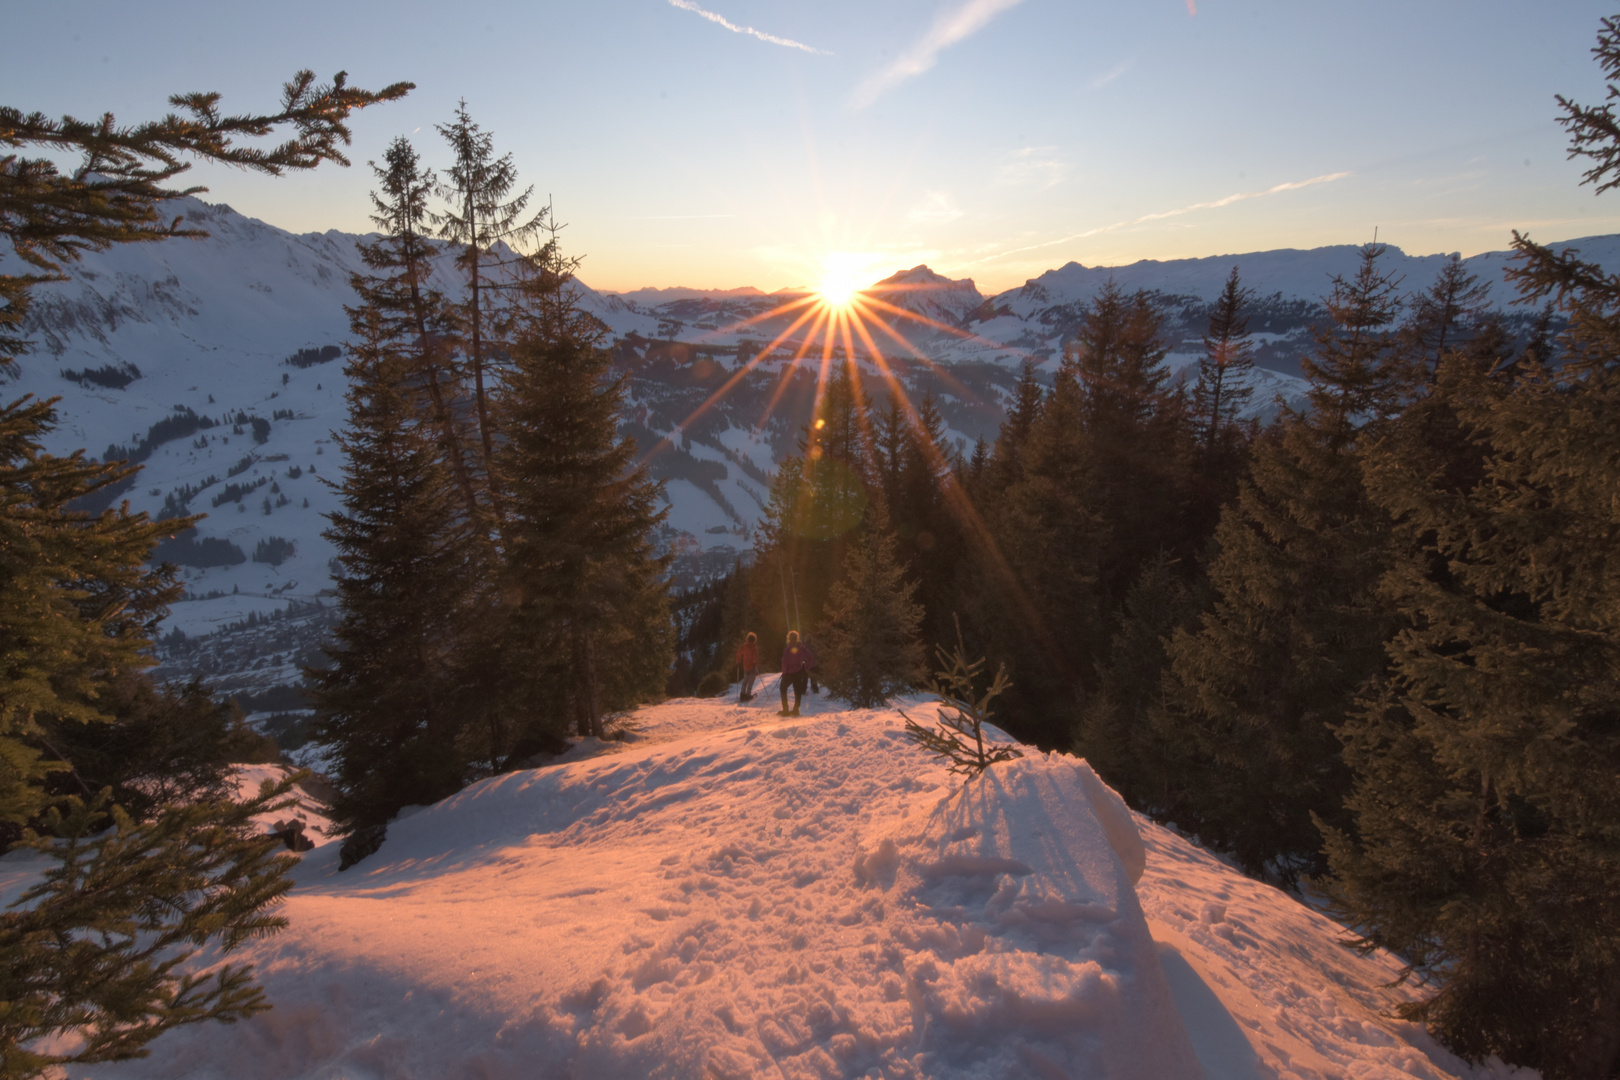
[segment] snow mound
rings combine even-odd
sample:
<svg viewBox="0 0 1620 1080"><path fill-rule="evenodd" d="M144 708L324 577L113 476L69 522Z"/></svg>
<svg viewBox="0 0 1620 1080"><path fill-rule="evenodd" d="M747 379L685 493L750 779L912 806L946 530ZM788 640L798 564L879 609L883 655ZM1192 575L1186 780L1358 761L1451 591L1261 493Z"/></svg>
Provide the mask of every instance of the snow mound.
<svg viewBox="0 0 1620 1080"><path fill-rule="evenodd" d="M920 947L908 966L930 1030L949 1047L940 1057L957 1062L979 1058L981 1066L958 1075L1102 1076L1156 1080L1202 1075L1177 1013L1133 885L1145 866L1143 844L1123 802L1082 761L1051 754L995 766L938 807L931 816L915 883L909 882L905 938Z"/></svg>

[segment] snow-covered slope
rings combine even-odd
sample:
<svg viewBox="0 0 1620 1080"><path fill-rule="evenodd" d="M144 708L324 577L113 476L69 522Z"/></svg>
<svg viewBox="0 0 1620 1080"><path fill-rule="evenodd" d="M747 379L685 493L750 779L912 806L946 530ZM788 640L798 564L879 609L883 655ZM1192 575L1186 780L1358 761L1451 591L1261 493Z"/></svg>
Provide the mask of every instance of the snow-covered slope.
<svg viewBox="0 0 1620 1080"><path fill-rule="evenodd" d="M489 779L440 804L402 814L375 856L340 874L330 842L305 856L285 911L291 928L234 956L255 962L275 1010L232 1028L205 1024L163 1036L147 1060L85 1070L85 1077L262 1080L339 1077L772 1078L1288 1078L1509 1077L1501 1065L1472 1069L1390 1011L1409 991L1386 988L1397 967L1389 957L1348 952L1338 927L1279 891L1249 880L1174 835L1132 815L1080 760L1034 753L964 786L906 739L898 711L847 711L813 697L803 718L778 719L768 684L755 707L683 698L637 712L628 744L577 748L556 765ZM14 889L30 865L0 861L0 884Z"/></svg>

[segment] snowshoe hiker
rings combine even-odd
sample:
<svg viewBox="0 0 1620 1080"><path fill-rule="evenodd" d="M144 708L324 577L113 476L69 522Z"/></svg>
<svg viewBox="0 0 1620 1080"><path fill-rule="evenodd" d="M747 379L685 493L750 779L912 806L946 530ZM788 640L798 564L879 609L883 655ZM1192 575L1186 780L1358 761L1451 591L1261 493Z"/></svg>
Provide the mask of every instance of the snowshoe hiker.
<svg viewBox="0 0 1620 1080"><path fill-rule="evenodd" d="M759 650L755 633L749 632L737 653L737 661L742 671L739 699L739 703L750 701L755 696L753 688L758 674L758 662Z"/></svg>
<svg viewBox="0 0 1620 1080"><path fill-rule="evenodd" d="M802 642L797 631L789 631L781 662L782 673L780 685L781 703L781 716L799 716L801 702L809 676L809 670L818 662L815 654L808 645ZM789 685L794 689L794 702L790 712L787 703L787 693Z"/></svg>

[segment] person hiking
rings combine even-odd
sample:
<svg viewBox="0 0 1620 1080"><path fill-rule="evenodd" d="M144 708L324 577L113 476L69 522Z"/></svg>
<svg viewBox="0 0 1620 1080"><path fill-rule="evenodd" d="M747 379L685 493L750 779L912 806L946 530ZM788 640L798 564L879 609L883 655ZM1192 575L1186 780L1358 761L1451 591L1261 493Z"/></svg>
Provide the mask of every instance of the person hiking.
<svg viewBox="0 0 1620 1080"><path fill-rule="evenodd" d="M818 663L815 654L807 644L801 642L798 632L789 630L782 656L781 665L782 673L780 685L781 705L781 715L799 716L801 701L807 685L809 669ZM790 712L787 703L787 693L789 685L794 689L794 702Z"/></svg>
<svg viewBox="0 0 1620 1080"><path fill-rule="evenodd" d="M737 653L737 661L742 671L739 702L748 702L755 696L753 688L758 674L758 665L759 649L755 633L749 632Z"/></svg>

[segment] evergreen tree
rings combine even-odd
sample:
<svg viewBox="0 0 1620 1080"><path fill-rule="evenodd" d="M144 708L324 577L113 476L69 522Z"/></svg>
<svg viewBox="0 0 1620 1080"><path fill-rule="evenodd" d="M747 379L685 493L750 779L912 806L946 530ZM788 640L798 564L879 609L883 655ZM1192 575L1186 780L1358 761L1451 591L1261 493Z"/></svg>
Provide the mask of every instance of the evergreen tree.
<svg viewBox="0 0 1620 1080"><path fill-rule="evenodd" d="M1169 348L1163 337L1163 315L1144 292L1127 299L1111 280L1088 307L1066 358L1081 387L1084 436L1077 445L1085 485L1081 497L1107 526L1098 555L1100 599L1108 619L1116 612L1147 561L1162 549L1190 556L1202 545L1203 537L1189 537L1187 510L1193 479L1191 434L1184 397L1164 363Z"/></svg>
<svg viewBox="0 0 1620 1080"><path fill-rule="evenodd" d="M993 466L990 471L993 481L990 490L1004 490L1022 476L1022 451L1028 440L1043 403L1044 393L1036 375L1034 361L1026 360L1022 367L1020 377L998 433L991 461Z"/></svg>
<svg viewBox="0 0 1620 1080"><path fill-rule="evenodd" d="M374 221L382 235L376 242L361 241L357 247L363 261L373 274L351 276L351 285L369 315L362 315L353 330L370 342L375 363L387 362L401 386L414 385L427 394L424 410L436 431L441 457L452 473L467 517L478 517L479 508L466 461L466 437L453 407L459 380L451 352L457 322L447 299L430 285L435 247L426 234L430 219L427 200L434 185L433 171L423 166L409 141L400 136L388 144L382 164L370 163L380 187L371 193ZM377 322L374 333L365 323L373 317Z"/></svg>
<svg viewBox="0 0 1620 1080"><path fill-rule="evenodd" d="M968 463L966 473L967 486L974 489L978 488L979 482L985 474L990 461L990 455L988 445L981 436L975 442L974 449Z"/></svg>
<svg viewBox="0 0 1620 1080"><path fill-rule="evenodd" d="M834 585L828 601L825 629L821 633L826 682L831 692L857 708L874 708L886 703L893 694L913 686L922 677L924 657L919 632L925 610L915 601L916 583L907 582L880 503L870 516L859 542L849 550L842 578Z"/></svg>
<svg viewBox="0 0 1620 1080"><path fill-rule="evenodd" d="M927 728L902 712L906 720L906 734L920 746L948 762L950 773L963 775L965 783L980 775L993 765L1023 757L1023 752L1015 746L986 744L983 727L994 715L991 704L1008 686L1005 668L998 668L996 676L981 696L975 684L985 665L984 657L969 662L962 635L958 626L955 652L947 654L943 646L935 646L941 668L936 672L934 690L940 699L934 728Z"/></svg>
<svg viewBox="0 0 1620 1080"><path fill-rule="evenodd" d="M1489 290L1463 265L1459 256L1453 255L1447 259L1430 289L1413 295L1408 303L1409 317L1401 329L1400 342L1411 369L1408 377L1414 384L1434 381L1442 359L1448 352L1463 349L1486 316Z"/></svg>
<svg viewBox="0 0 1620 1080"><path fill-rule="evenodd" d="M1411 1011L1466 1056L1495 1053L1558 1078L1608 1078L1620 1057L1620 911L1611 884L1620 867L1620 804L1610 780L1620 764L1620 589L1616 589L1613 492L1620 488L1620 351L1596 365L1577 360L1556 371L1532 369L1509 390L1458 364L1442 364L1440 381L1466 424L1489 448L1484 478L1461 486L1430 462L1386 456L1371 482L1376 496L1425 547L1390 571L1384 589L1407 623L1389 648L1394 671L1387 689L1345 728L1346 756L1358 778L1351 802L1359 843L1345 829L1327 834L1342 906L1372 943L1388 945L1440 987Z"/></svg>
<svg viewBox="0 0 1620 1080"><path fill-rule="evenodd" d="M812 537L801 535L801 529L811 513L812 490L805 477L804 457L789 455L782 459L773 478L763 514L755 532L755 554L747 575L750 607L760 615L760 625L754 628L762 642L783 641L788 630L799 628L800 620L795 614L789 574L797 575L810 546L816 542ZM775 659L768 648L761 648L762 670L775 670L768 665Z"/></svg>
<svg viewBox="0 0 1620 1080"><path fill-rule="evenodd" d="M550 273L537 281L531 302L538 313L512 345L512 369L499 402L505 441L497 462L507 503L501 538L505 554L501 583L510 605L490 655L499 657L509 715L525 714L508 755L527 743L557 737L569 718L580 735L604 736L603 717L660 694L672 656L663 558L654 555L654 531L665 516L657 504L661 489L635 461L635 442L616 433L626 380L611 376L609 355L594 344L595 325L568 297L566 266L549 246Z"/></svg>
<svg viewBox="0 0 1620 1080"><path fill-rule="evenodd" d="M1146 293L1128 297L1111 282L1085 310L1048 394L1041 396L1027 367L1014 410L1001 432L981 507L992 534L961 572L960 605L975 633L983 634L993 657L1007 664L1012 684L1010 713L1033 725L1017 734L1044 747L1069 746L1075 701L1096 690L1098 662L1133 582L1158 551L1195 551L1199 543L1187 535L1192 447L1183 394L1169 382L1162 316Z"/></svg>
<svg viewBox="0 0 1620 1080"><path fill-rule="evenodd" d="M753 605L768 621L761 640L783 640L788 629L806 631L821 625L829 593L841 576L848 551L859 535L873 497L881 498L881 460L873 438L870 400L844 369L830 379L803 438L800 455L786 457L779 466L756 540L756 556L750 576ZM776 611L783 612L780 625L775 620Z"/></svg>
<svg viewBox="0 0 1620 1080"><path fill-rule="evenodd" d="M431 804L455 792L465 781L468 762L462 729L474 723L461 683L467 625L473 613L469 585L483 576L466 519L458 502L441 453L408 397L411 369L394 350L377 307L353 308L348 427L336 436L347 457L340 489L344 509L329 515L328 539L335 545L342 570L336 583L343 614L327 650L329 666L307 671L317 709L316 738L333 746L332 774L339 790L334 813L351 830L383 825L403 806Z"/></svg>
<svg viewBox="0 0 1620 1080"><path fill-rule="evenodd" d="M1223 288L1212 309L1203 342L1204 352L1199 360L1198 377L1194 392L1193 414L1204 454L1210 456L1242 434L1238 417L1254 393L1251 381L1254 364L1244 309L1252 297L1251 291L1242 287L1237 267L1233 267Z"/></svg>
<svg viewBox="0 0 1620 1080"><path fill-rule="evenodd" d="M942 639L950 633L950 614L954 609L955 575L964 547L961 523L960 497L958 472L943 452L944 420L932 393L924 395L912 412L904 411L895 398L880 428L884 469L883 493L900 562L917 586L917 598L925 613L924 635Z"/></svg>
<svg viewBox="0 0 1620 1080"><path fill-rule="evenodd" d="M1392 387L1399 382L1391 325L1396 313L1393 282L1377 268L1384 248L1368 245L1353 279L1336 279L1327 306L1334 322L1318 336L1317 352L1302 363L1309 379L1311 407L1303 413L1290 412L1254 446L1250 480L1220 517L1208 577L1217 599L1196 630L1175 633L1165 696L1184 729L1197 763L1183 803L1182 822L1212 844L1232 852L1247 869L1291 880L1301 870L1319 867L1320 839L1311 814L1341 822L1348 777L1334 733L1365 683L1382 672L1389 619L1373 593L1389 558L1387 527L1368 502L1361 477L1360 453L1377 432L1376 419L1393 408Z"/></svg>
<svg viewBox="0 0 1620 1080"><path fill-rule="evenodd" d="M495 453L495 426L489 403L488 367L493 353L502 347L500 342L489 340L490 320L489 275L492 264L501 264L500 248L507 243L528 239L543 227L544 212L525 221L533 187L514 195L518 175L510 154L494 157L492 134L482 131L469 115L464 100L459 103L453 121L435 128L451 146L453 160L437 190L449 206L436 217L441 237L460 247L457 263L466 280L466 298L460 306L465 349L472 374L484 476L491 477L491 463Z"/></svg>
<svg viewBox="0 0 1620 1080"><path fill-rule="evenodd" d="M905 464L908 422L899 393L892 393L887 405L880 416L875 417L874 454L873 469L887 505L894 506L898 500L902 473Z"/></svg>
<svg viewBox="0 0 1620 1080"><path fill-rule="evenodd" d="M971 571L963 606L970 633L981 634L993 663L1006 666L1011 680L1009 714L1028 726L1012 733L1043 748L1066 744L1071 719L1052 704L1069 701L1104 642L1105 616L1100 597L1101 556L1106 543L1106 525L1091 495L1094 488L1084 409L1084 393L1074 363L1066 362L1060 369L1019 452L1020 479L991 506L994 551L983 553ZM990 560L998 554L1005 561L1001 566ZM981 648L969 640L972 652Z"/></svg>
<svg viewBox="0 0 1620 1080"><path fill-rule="evenodd" d="M1080 703L1074 735L1074 750L1131 803L1164 818L1177 818L1182 789L1195 780L1196 760L1190 760L1185 738L1174 715L1165 708L1163 678L1168 662L1167 645L1176 632L1194 629L1207 603L1204 581L1163 551L1144 570L1129 593L1105 657L1098 665L1096 689Z"/></svg>
<svg viewBox="0 0 1620 1080"><path fill-rule="evenodd" d="M115 803L136 821L151 820L163 807L203 798L220 799L232 795L231 770L236 763L280 761L280 752L273 739L248 727L239 708L216 701L207 686L197 680L180 687L156 687L140 670L125 670L107 683L98 703L111 721L90 723L46 717L40 742L68 767L47 777L44 791L52 799L70 795L92 800L105 789Z"/></svg>
<svg viewBox="0 0 1620 1080"><path fill-rule="evenodd" d="M1163 410L1169 371L1162 363L1169 349L1162 336L1163 316L1144 292L1128 298L1111 279L1084 311L1066 354L1085 391L1084 415L1090 428L1111 433L1135 427Z"/></svg>

